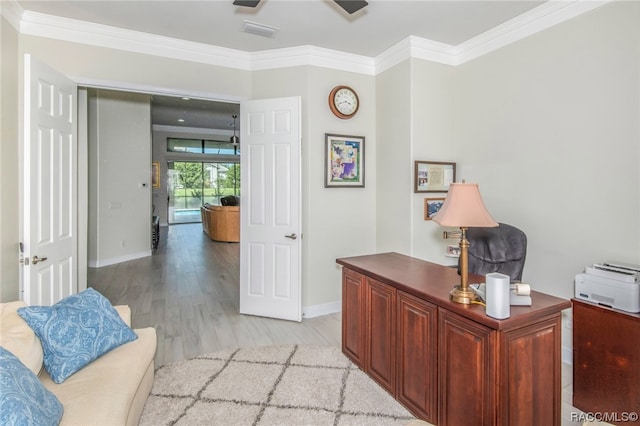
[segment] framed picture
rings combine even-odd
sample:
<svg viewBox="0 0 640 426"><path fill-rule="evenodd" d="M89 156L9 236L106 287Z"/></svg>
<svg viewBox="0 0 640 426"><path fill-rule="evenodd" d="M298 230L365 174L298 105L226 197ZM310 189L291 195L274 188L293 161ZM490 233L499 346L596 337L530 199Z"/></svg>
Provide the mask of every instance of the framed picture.
<svg viewBox="0 0 640 426"><path fill-rule="evenodd" d="M324 169L325 180L324 187L329 188L345 188L365 187L364 152L364 148L365 138L360 136L353 136L330 134L325 134L325 162Z"/></svg>
<svg viewBox="0 0 640 426"><path fill-rule="evenodd" d="M160 186L160 164L161 163L153 161L155 162L152 162L152 187L155 188L159 188Z"/></svg>
<svg viewBox="0 0 640 426"><path fill-rule="evenodd" d="M434 215L439 211L443 204L445 200L444 196L443 198L424 198L424 220L432 220Z"/></svg>
<svg viewBox="0 0 640 426"><path fill-rule="evenodd" d="M456 163L442 162L419 161L415 161L414 182L414 193L429 192L447 192L451 183L455 182L456 176Z"/></svg>

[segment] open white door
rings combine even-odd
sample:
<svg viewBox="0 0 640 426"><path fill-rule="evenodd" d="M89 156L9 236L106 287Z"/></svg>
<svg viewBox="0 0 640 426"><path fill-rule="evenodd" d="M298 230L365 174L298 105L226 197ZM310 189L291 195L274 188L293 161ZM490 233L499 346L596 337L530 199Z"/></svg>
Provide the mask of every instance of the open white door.
<svg viewBox="0 0 640 426"><path fill-rule="evenodd" d="M31 305L51 305L66 296L77 292L77 121L77 87L72 81L27 54L24 58L23 139L22 228L23 267L21 288L23 301Z"/></svg>
<svg viewBox="0 0 640 426"><path fill-rule="evenodd" d="M282 98L246 101L241 104L241 208L240 313L297 321L301 321L301 246L300 146L301 140L300 97Z"/></svg>

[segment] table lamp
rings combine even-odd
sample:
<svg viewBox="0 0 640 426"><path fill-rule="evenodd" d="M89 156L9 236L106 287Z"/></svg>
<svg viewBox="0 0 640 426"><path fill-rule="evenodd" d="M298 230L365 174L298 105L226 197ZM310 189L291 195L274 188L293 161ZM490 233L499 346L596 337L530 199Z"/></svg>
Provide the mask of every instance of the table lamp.
<svg viewBox="0 0 640 426"><path fill-rule="evenodd" d="M451 300L458 303L469 304L475 299L476 293L468 286L468 252L469 242L466 238L466 230L470 227L495 227L499 225L488 212L482 200L477 184L464 182L460 183L451 183L447 196L440 210L432 219L441 226L460 228L460 284L455 286L450 293Z"/></svg>

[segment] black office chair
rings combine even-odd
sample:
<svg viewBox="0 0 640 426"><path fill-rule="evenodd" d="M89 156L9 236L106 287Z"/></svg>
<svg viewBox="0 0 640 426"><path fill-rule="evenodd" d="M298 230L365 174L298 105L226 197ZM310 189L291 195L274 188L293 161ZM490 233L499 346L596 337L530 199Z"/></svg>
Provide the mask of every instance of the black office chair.
<svg viewBox="0 0 640 426"><path fill-rule="evenodd" d="M527 242L526 234L516 227L500 222L498 227L486 228L469 228L466 233L467 239L470 243L468 251L468 272L484 276L488 273L497 272L510 276L512 282L521 281L526 256Z"/></svg>

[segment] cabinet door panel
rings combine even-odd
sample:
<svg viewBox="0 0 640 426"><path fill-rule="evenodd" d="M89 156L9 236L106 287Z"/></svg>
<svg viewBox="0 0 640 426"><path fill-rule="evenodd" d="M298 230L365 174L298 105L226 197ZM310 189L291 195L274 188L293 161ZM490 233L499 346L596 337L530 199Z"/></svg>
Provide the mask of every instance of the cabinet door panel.
<svg viewBox="0 0 640 426"><path fill-rule="evenodd" d="M501 357L504 363L500 368L504 387L509 392L502 392L501 416L502 424L533 425L559 425L561 416L561 362L560 355L556 349L560 344L560 318L556 316L551 319L512 331L504 333L500 346L505 352Z"/></svg>
<svg viewBox="0 0 640 426"><path fill-rule="evenodd" d="M391 393L395 393L395 356L396 352L395 343L395 327L396 292L394 288L368 278L366 290L367 296L367 344L366 371Z"/></svg>
<svg viewBox="0 0 640 426"><path fill-rule="evenodd" d="M364 323L365 317L365 307L364 288L366 283L364 276L360 274L345 268L343 271L342 308L342 351L348 357L357 365L362 368L365 364L364 360L365 348L365 327Z"/></svg>
<svg viewBox="0 0 640 426"><path fill-rule="evenodd" d="M443 309L439 309L439 384L440 399L438 425L493 425L496 420L496 394L499 386L496 368L496 331Z"/></svg>
<svg viewBox="0 0 640 426"><path fill-rule="evenodd" d="M398 329L397 344L398 350L397 383L397 396L399 401L421 418L431 423L436 423L437 419L437 310L436 306L400 291L398 291Z"/></svg>
<svg viewBox="0 0 640 426"><path fill-rule="evenodd" d="M619 417L611 424L640 424L640 421L632 422L616 421L625 419L619 413L639 413L640 400L640 314L626 313L573 299L573 405L584 412L618 413Z"/></svg>

